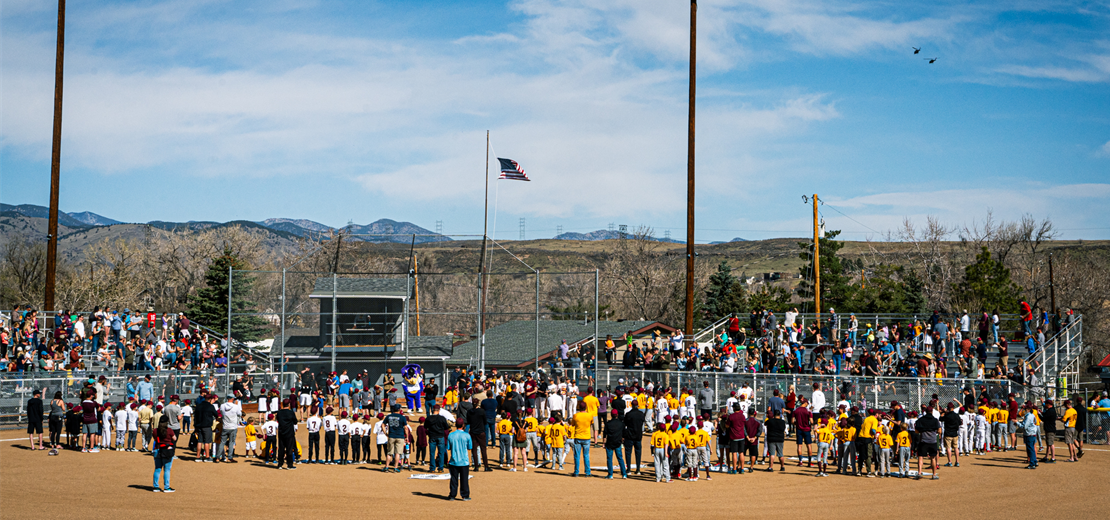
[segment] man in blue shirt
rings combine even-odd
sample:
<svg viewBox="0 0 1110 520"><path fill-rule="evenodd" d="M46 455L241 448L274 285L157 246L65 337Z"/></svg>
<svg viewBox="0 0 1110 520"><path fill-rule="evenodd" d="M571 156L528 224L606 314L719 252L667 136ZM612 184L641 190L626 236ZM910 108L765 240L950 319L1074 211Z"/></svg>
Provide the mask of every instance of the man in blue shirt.
<svg viewBox="0 0 1110 520"><path fill-rule="evenodd" d="M394 404L390 407L392 413L385 417L388 438L387 453L388 459L386 465L383 469L384 472L390 472L390 464L394 465L396 473L400 473L402 464L401 460L404 453L404 449L409 428L407 424L407 418L400 413L400 405Z"/></svg>
<svg viewBox="0 0 1110 520"><path fill-rule="evenodd" d="M147 400L152 401L154 396L153 395L154 388L151 382L151 377L149 374L144 376L144 380L138 384L137 391L139 400L142 401Z"/></svg>
<svg viewBox="0 0 1110 520"><path fill-rule="evenodd" d="M448 500L456 500L461 482L461 497L463 501L470 501L469 476L469 452L473 447L470 435L464 431L466 424L461 418L456 421L456 430L448 435L447 442L450 459L448 463L448 468L450 475L450 488Z"/></svg>

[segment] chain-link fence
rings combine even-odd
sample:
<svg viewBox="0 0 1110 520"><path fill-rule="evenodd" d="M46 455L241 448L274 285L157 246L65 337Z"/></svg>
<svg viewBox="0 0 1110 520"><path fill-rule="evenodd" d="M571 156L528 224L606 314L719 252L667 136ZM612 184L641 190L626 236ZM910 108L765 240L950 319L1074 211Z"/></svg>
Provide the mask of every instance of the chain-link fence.
<svg viewBox="0 0 1110 520"><path fill-rule="evenodd" d="M195 399L202 387L221 396L229 394L226 377L213 371L168 371L144 372L135 371L131 372L92 373L54 372L0 373L0 428L10 428L26 423L25 415L27 403L35 390L41 390L44 403L49 403L59 391L63 400L72 405L80 401L80 392L91 378L106 387L107 391L104 402L111 403L126 402L129 395L134 395L140 382L149 374L155 397L177 395L183 399ZM253 387L255 392L264 387L268 388L284 378L279 374L256 373L245 376L244 381L248 390ZM288 374L283 377L288 381L292 375ZM102 383L100 377L106 378Z"/></svg>

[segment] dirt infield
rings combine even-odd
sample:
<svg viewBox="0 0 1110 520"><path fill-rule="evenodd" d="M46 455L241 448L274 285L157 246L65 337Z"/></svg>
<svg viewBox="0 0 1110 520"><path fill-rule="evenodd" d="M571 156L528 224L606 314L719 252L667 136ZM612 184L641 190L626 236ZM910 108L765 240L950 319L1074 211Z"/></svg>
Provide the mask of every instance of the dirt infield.
<svg viewBox="0 0 1110 520"><path fill-rule="evenodd" d="M941 468L939 480L873 479L835 475L815 479L813 469L787 465L786 473L714 474L712 481L656 483L651 473L625 480L603 480L604 471L594 470L594 478L570 478L571 463L564 474L543 469L514 473L501 470L473 474L471 502L446 502L447 481L408 479L410 473L385 474L375 465L326 466L301 464L296 471L281 471L241 457L237 464L196 463L190 451L181 449L172 470L172 485L178 492L171 495L151 493L153 462L146 454L108 451L90 455L67 450L55 458L27 448L26 442L0 442L0 518L139 518L161 513L177 518L220 518L235 515L263 515L276 518L301 518L326 511L334 513L380 513L385 506L403 516L448 515L465 518L565 518L570 514L602 518L643 518L647 512L681 514L683 518L718 518L733 517L781 518L818 513L822 518L858 517L866 511L874 515L920 517L918 513L941 518L1034 518L1038 517L1105 518L1110 455L1104 446L1092 446L1080 463L1061 462L1026 471L1022 450L963 459L961 468ZM605 450L594 448L591 455L593 467L605 466ZM5 440L19 437L16 430L0 433ZM300 442L307 446L307 435L301 430ZM787 453L793 453L793 444L787 442ZM237 448L242 453L242 433Z"/></svg>

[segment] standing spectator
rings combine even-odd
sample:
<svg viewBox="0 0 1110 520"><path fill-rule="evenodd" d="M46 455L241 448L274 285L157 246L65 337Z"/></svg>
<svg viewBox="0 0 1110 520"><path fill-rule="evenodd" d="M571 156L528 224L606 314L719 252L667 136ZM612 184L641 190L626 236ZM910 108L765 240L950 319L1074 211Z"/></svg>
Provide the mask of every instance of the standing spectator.
<svg viewBox="0 0 1110 520"><path fill-rule="evenodd" d="M786 423L781 417L781 411L773 409L770 412L770 417L765 421L766 433L766 441L768 466L767 471L772 473L774 459L777 455L780 467L780 472L785 472L785 462L783 450L784 446L786 431Z"/></svg>
<svg viewBox="0 0 1110 520"><path fill-rule="evenodd" d="M175 455L176 437L174 432L169 426L169 418L163 414L154 435L154 445L153 456L155 464L153 479L153 492L173 493L175 490L170 485L170 473ZM163 484L159 488L159 475L161 471Z"/></svg>
<svg viewBox="0 0 1110 520"><path fill-rule="evenodd" d="M473 437L463 430L467 423L461 418L456 421L456 429L447 438L449 453L448 469L450 474L450 488L448 500L455 500L461 490L461 497L463 501L470 501L469 474L469 451L474 448Z"/></svg>
<svg viewBox="0 0 1110 520"><path fill-rule="evenodd" d="M61 391L56 391L53 399L51 402L51 409L49 419L50 444L53 449L61 449L60 439L63 426L64 416L66 408ZM122 445L122 439L121 435L126 431L126 421L122 430L117 429L117 446Z"/></svg>
<svg viewBox="0 0 1110 520"><path fill-rule="evenodd" d="M813 466L812 455L812 422L813 414L806 406L806 400L803 396L801 399L800 405L795 408L793 415L796 431L798 462L798 466L803 466L800 449L804 443L807 450L806 458L809 467ZM819 454L818 458L820 463L824 462Z"/></svg>
<svg viewBox="0 0 1110 520"><path fill-rule="evenodd" d="M1036 415L1033 411L1031 405L1026 405L1023 410L1025 414L1022 421L1022 425L1024 429L1024 439L1026 448L1028 463L1027 469L1036 469L1038 465L1036 450L1037 438L1039 431Z"/></svg>
<svg viewBox="0 0 1110 520"><path fill-rule="evenodd" d="M406 417L400 413L401 406L398 404L391 405L391 413L384 419L388 429L387 461L383 471L388 472L392 463L396 472L401 473L401 461L404 451L408 427Z"/></svg>
<svg viewBox="0 0 1110 520"><path fill-rule="evenodd" d="M144 380L137 384L137 397L139 401L152 401L154 397L154 388L151 379L151 375L148 374L144 376Z"/></svg>
<svg viewBox="0 0 1110 520"><path fill-rule="evenodd" d="M612 481L613 477L613 456L616 455L622 478L627 480L628 474L628 468L622 455L622 447L624 442L625 426L623 422L619 417L619 410L612 410L612 416L606 423L604 431L604 443L607 459L608 474L606 478Z"/></svg>
<svg viewBox="0 0 1110 520"><path fill-rule="evenodd" d="M46 449L43 445L43 423L44 407L41 397L42 391L35 388L32 398L28 400L26 414L28 423L27 432L29 436L31 449L36 450L41 450ZM35 435L38 435L38 447L35 446Z"/></svg>
<svg viewBox="0 0 1110 520"><path fill-rule="evenodd" d="M591 476L590 456L590 447L592 416L586 411L587 407L585 402L579 402L577 405L577 411L571 419L571 428L573 432L572 438L573 442L572 446L574 453L575 468L572 476L577 477L579 474L579 463L581 462L584 469L584 474L587 478Z"/></svg>
<svg viewBox="0 0 1110 520"><path fill-rule="evenodd" d="M278 457L278 469L283 469L283 464L285 464L284 469L292 470L296 469L295 462L297 449L295 436L297 421L298 423L296 412L292 409L293 403L288 399L282 401L281 409L277 412L276 417L278 425L278 444L279 448ZM234 436L231 441L234 442Z"/></svg>
<svg viewBox="0 0 1110 520"><path fill-rule="evenodd" d="M624 412L622 421L625 428L623 443L623 447L625 459L625 466L630 473L632 469L632 462L635 460L636 474L641 474L642 444L644 425L646 418L643 410L636 407ZM620 410L616 410L619 416Z"/></svg>
<svg viewBox="0 0 1110 520"><path fill-rule="evenodd" d="M486 425L487 417L486 413L480 406L480 402L478 397L473 397L472 402L473 408L467 412L466 421L468 432L472 438L472 442L474 453L474 471L479 471L481 465L484 463L485 471L491 471L487 454L487 429ZM479 458L479 449L481 452Z"/></svg>
<svg viewBox="0 0 1110 520"><path fill-rule="evenodd" d="M436 404L428 408L433 412L425 420L424 428L427 436L430 451L429 456L429 471L436 473L442 473L444 466L444 461L447 457L446 449L447 437L447 432L449 425L446 418L440 414L440 405Z"/></svg>
<svg viewBox="0 0 1110 520"><path fill-rule="evenodd" d="M946 458L946 467L953 467L953 456L955 459L954 467L959 467L959 444L958 439L959 431L963 422L959 414L955 411L953 403L948 403L945 414L941 417L944 427L944 446Z"/></svg>
<svg viewBox="0 0 1110 520"><path fill-rule="evenodd" d="M171 395L169 399L169 403L163 410L164 416L168 418L170 428L173 432L175 441L181 434L182 410L179 404L179 397L176 395Z"/></svg>
<svg viewBox="0 0 1110 520"><path fill-rule="evenodd" d="M822 389L822 384L819 382L813 384L813 391L809 407L810 412L815 415L820 412L820 410L824 408L826 404L826 398Z"/></svg>
<svg viewBox="0 0 1110 520"><path fill-rule="evenodd" d="M940 424L933 414L933 409L930 405L925 411L916 421L914 425L914 429L920 437L920 440L917 451L918 456L916 480L920 480L922 473L922 458L926 458L930 459L932 468L932 480L939 479L939 469L938 450L937 443Z"/></svg>
<svg viewBox="0 0 1110 520"><path fill-rule="evenodd" d="M215 462L234 462L235 446L239 424L242 414L242 409L236 396L231 393L220 408L222 418L222 425L220 437L217 445L215 457Z"/></svg>
<svg viewBox="0 0 1110 520"><path fill-rule="evenodd" d="M709 381L703 381L703 388L699 390L697 398L699 411L699 415L703 417L712 413L715 401L715 395L713 390L709 386Z"/></svg>
<svg viewBox="0 0 1110 520"><path fill-rule="evenodd" d="M84 392L85 397L81 404L82 416L82 439L81 443L82 452L99 453L95 440L98 430L99 421L97 415L98 407L94 399L95 392L86 389ZM41 410L39 422L41 426ZM41 428L39 432L41 435Z"/></svg>
<svg viewBox="0 0 1110 520"><path fill-rule="evenodd" d="M210 462L212 456L211 447L213 440L213 424L216 418L217 411L213 405L209 402L207 397L202 394L197 400L197 408L195 412L197 443L197 448L195 462Z"/></svg>

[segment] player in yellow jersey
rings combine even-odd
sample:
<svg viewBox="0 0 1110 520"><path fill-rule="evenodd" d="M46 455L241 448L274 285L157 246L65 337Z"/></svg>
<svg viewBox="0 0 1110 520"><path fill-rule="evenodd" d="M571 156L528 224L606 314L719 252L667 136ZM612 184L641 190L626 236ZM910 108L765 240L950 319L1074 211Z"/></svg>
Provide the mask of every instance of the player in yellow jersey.
<svg viewBox="0 0 1110 520"><path fill-rule="evenodd" d="M909 461L911 454L911 436L908 430L902 430L897 434L896 441L899 451L899 476L906 479L909 475Z"/></svg>
<svg viewBox="0 0 1110 520"><path fill-rule="evenodd" d="M556 462L559 464L559 471L563 471L566 453L565 443L569 435L567 427L560 422L556 416L549 419L549 425L547 429L545 441L551 450L551 464L553 469Z"/></svg>
<svg viewBox="0 0 1110 520"><path fill-rule="evenodd" d="M852 469L856 453L855 446L856 433L857 429L851 426L847 419L840 419L839 430L836 435L839 442L840 448L837 473L841 473L848 474Z"/></svg>
<svg viewBox="0 0 1110 520"><path fill-rule="evenodd" d="M498 468L502 468L507 464L511 463L512 457L512 441L513 425L507 412L495 426L495 430L497 434L500 448Z"/></svg>
<svg viewBox="0 0 1110 520"><path fill-rule="evenodd" d="M890 433L889 427L883 426L881 432L878 436L877 440L880 450L880 457L877 472L879 477L884 478L889 478L892 452L894 441Z"/></svg>
<svg viewBox="0 0 1110 520"><path fill-rule="evenodd" d="M699 466L704 465L706 476L706 480L711 480L711 454L710 445L712 436L707 429L706 423L702 419L698 419L697 423L698 427L696 431L697 443L697 448L698 462Z"/></svg>
<svg viewBox="0 0 1110 520"><path fill-rule="evenodd" d="M998 408L994 415L997 437L997 442L1000 450L1005 451L1009 451L1012 447L1009 442L1008 427L1009 411L1005 406Z"/></svg>
<svg viewBox="0 0 1110 520"><path fill-rule="evenodd" d="M1065 442L1069 451L1069 462L1077 462L1078 458L1082 457L1083 453L1078 441L1077 431L1076 426L1078 417L1078 413L1070 399L1064 401L1065 410L1061 419L1065 427Z"/></svg>
<svg viewBox="0 0 1110 520"><path fill-rule="evenodd" d="M827 468L830 451L835 435L834 427L829 423L822 421L818 423L822 426L817 430L818 450L817 458L818 462L818 477L828 477Z"/></svg>
<svg viewBox="0 0 1110 520"><path fill-rule="evenodd" d="M651 445L653 454L656 477L656 482L671 482L668 457L670 449L670 435L665 429L665 425L659 424L656 429L651 438Z"/></svg>

